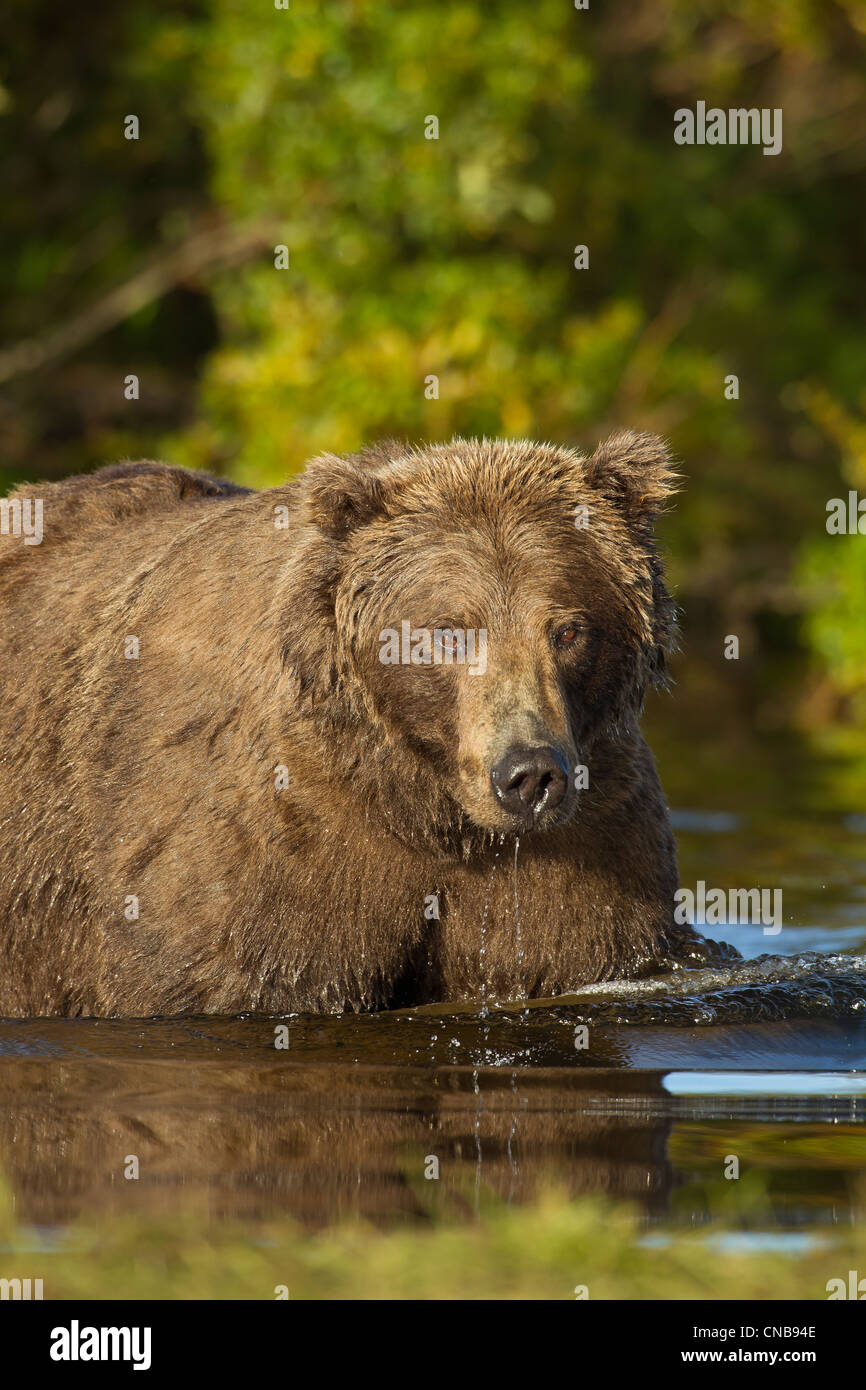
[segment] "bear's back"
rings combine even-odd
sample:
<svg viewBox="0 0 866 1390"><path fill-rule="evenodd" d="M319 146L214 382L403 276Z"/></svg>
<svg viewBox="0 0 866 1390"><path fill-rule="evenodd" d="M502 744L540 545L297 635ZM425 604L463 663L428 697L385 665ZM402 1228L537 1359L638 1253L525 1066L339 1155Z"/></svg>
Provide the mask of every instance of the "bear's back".
<svg viewBox="0 0 866 1390"><path fill-rule="evenodd" d="M114 600L124 609L124 596L132 593L136 576L161 568L174 542L232 501L243 503L251 491L213 477L162 464L147 461L117 465L55 483L25 485L15 490L3 504L0 532L0 666L6 675L5 696L29 710L59 694L59 684L70 678L75 652L99 626L101 612ZM51 718L48 707L41 712L45 719Z"/></svg>
<svg viewBox="0 0 866 1390"><path fill-rule="evenodd" d="M41 503L42 537L39 544L50 548L71 539L79 543L86 535L154 515L176 512L179 523L191 518L198 509L194 504L219 499L231 499L249 495L251 490L210 475L152 461L140 461L107 466L89 474L74 476L57 482L24 484L12 491L5 505L8 520L0 530L0 565L33 546L15 523L18 507L27 501Z"/></svg>

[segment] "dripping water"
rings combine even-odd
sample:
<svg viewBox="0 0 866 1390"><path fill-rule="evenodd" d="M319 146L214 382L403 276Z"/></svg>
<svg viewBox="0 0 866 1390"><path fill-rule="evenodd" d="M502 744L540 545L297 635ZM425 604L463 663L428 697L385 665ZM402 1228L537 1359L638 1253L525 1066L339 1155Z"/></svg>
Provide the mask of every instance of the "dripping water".
<svg viewBox="0 0 866 1390"><path fill-rule="evenodd" d="M513 871L513 904L517 966L518 998L526 998L526 991L524 977L524 961L518 891L517 867L520 844L519 833L515 838L512 867ZM518 1109L517 1070L513 1069L511 1076L511 1089L514 1107L506 1148L511 1171L511 1180L509 1192L509 1203L512 1198L515 1180L518 1170L512 1147L518 1121Z"/></svg>
<svg viewBox="0 0 866 1390"><path fill-rule="evenodd" d="M520 846L520 838L517 834L515 838L513 864L513 901L517 958L517 979L519 992L518 998L526 998L523 969L523 951L518 893L517 870L518 855Z"/></svg>
<svg viewBox="0 0 866 1390"><path fill-rule="evenodd" d="M487 923L493 879L496 871L500 853L506 837L504 833L500 836L489 874L482 917L480 947L481 1009L483 1047L481 1058L482 1062L487 1059L489 1039L489 1009L487 999L486 939ZM473 1089L477 1099L475 1117L476 1171L475 1193L476 1211L480 1200L480 1190L482 1159L481 1134L481 1117L483 1106L480 1088L479 1070L475 1068L473 1072Z"/></svg>
<svg viewBox="0 0 866 1390"><path fill-rule="evenodd" d="M473 1090L476 1097L475 1126L474 1133L475 1137L476 1157L474 1204L474 1208L477 1214L480 1208L480 1191L482 1164L482 1152L480 1128L482 1105L480 1086L479 1071L477 1067L473 1071Z"/></svg>
<svg viewBox="0 0 866 1390"><path fill-rule="evenodd" d="M489 874L484 904L481 927L480 952L481 1002L480 1016L487 1021L489 1017L489 1010L487 1001L486 940L487 923L493 879L496 871L501 850L506 838L504 833L499 836L499 842ZM485 1025L484 1037L487 1042L488 1031Z"/></svg>

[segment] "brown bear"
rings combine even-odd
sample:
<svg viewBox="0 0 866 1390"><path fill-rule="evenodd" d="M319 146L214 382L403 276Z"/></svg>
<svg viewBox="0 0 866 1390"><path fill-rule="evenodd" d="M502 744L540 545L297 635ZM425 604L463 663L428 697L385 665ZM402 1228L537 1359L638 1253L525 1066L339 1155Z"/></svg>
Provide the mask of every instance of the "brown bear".
<svg viewBox="0 0 866 1390"><path fill-rule="evenodd" d="M677 869L668 811L638 720L646 688L662 680L675 617L650 528L674 481L666 448L655 436L621 432L591 454L531 442L459 440L418 449L391 443L350 457L320 456L288 484L258 493L161 463L133 463L15 492L0 516L0 648L4 683L0 730L0 1015L127 1015L365 1010L434 1001L556 995L599 979L643 973L670 948Z"/></svg>

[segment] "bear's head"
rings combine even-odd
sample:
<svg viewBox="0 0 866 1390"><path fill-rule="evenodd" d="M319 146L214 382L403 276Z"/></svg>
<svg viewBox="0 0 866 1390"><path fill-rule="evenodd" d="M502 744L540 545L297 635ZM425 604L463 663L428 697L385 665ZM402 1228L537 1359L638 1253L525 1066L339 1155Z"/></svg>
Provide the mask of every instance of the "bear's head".
<svg viewBox="0 0 866 1390"><path fill-rule="evenodd" d="M398 836L462 852L503 832L544 831L572 818L579 798L574 769L589 764L594 744L631 735L648 685L661 681L674 630L674 612L652 536L652 520L675 485L667 449L656 436L626 432L610 437L593 455L531 442L461 440L419 449L390 444L347 458L326 455L313 460L295 486L301 526L281 618L283 663L293 679L292 697L314 730L323 775L353 786L362 807L375 809Z"/></svg>

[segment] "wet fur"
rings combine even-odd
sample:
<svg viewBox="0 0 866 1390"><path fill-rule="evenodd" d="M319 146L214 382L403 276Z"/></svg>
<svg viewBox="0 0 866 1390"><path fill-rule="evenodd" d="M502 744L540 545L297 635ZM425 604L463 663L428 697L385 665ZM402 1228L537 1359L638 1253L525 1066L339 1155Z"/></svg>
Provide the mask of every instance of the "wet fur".
<svg viewBox="0 0 866 1390"><path fill-rule="evenodd" d="M0 536L0 657L5 678L0 740L0 1014L142 1015L196 1012L356 1010L477 995L554 994L587 982L642 972L670 938L677 872L667 806L637 720L646 688L662 679L675 621L652 535L652 520L674 486L668 456L659 439L625 432L591 455L528 442L456 441L418 450L390 444L346 460L324 455L288 485L258 493L158 463L126 464L16 494L43 498L46 536L38 547ZM476 814L486 795L485 750L522 699L533 700L591 772L568 823L523 835L514 871L514 842ZM427 604L415 621L445 619L445 600L491 632L492 676L382 666L376 656L378 631ZM574 669L555 668L540 646L547 612L577 604L589 616L585 649ZM575 529L573 510L589 504L591 528ZM126 637L141 641L138 660L124 659ZM275 790L276 767L288 767L289 789ZM140 901L138 921L123 914L130 894ZM278 530L274 508L285 506L291 524ZM486 918L484 981L480 966L481 927ZM424 915L436 894L439 920Z"/></svg>

